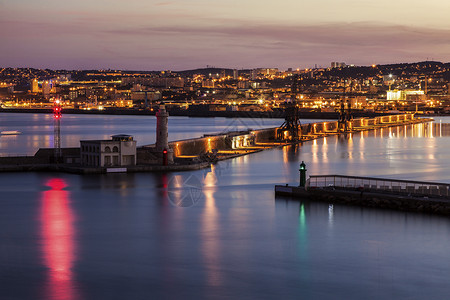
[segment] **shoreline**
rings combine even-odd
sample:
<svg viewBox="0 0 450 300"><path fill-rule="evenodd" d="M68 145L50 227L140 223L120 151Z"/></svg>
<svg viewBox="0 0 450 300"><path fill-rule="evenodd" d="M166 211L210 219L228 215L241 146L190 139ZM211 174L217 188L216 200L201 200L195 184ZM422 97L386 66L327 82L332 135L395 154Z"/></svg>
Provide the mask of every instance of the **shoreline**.
<svg viewBox="0 0 450 300"><path fill-rule="evenodd" d="M173 116L200 118L213 118L217 117L228 118L266 118L270 119L277 118L285 118L284 111L261 112L257 111L220 111L198 110L188 110L172 109L168 111L170 116ZM148 109L116 109L94 110L66 109L62 109L62 114L110 115L123 115L154 116L157 111L151 111ZM300 111L300 119L317 119L336 120L340 117L338 112L327 112L305 111ZM35 108L31 109L25 108L0 108L0 113L30 113L49 114L53 113L53 108ZM368 112L357 111L352 112L353 118L372 118L376 117L394 115L411 113L415 112ZM418 115L423 117L440 116L450 116L450 114L428 114L424 115Z"/></svg>

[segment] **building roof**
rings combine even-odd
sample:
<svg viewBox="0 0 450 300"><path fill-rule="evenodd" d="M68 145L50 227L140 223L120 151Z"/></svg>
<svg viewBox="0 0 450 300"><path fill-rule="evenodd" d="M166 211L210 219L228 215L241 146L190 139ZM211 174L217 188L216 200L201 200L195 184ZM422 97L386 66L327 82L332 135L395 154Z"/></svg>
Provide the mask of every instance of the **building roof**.
<svg viewBox="0 0 450 300"><path fill-rule="evenodd" d="M111 138L113 139L109 140L80 140L80 142L87 143L95 143L104 142L102 143L109 142L128 141L133 141L133 136L124 134L120 134L116 135L112 135Z"/></svg>
<svg viewBox="0 0 450 300"><path fill-rule="evenodd" d="M131 141L133 140L133 136L124 134L117 134L119 135L115 135L111 136L113 140L118 141L116 140L125 141Z"/></svg>

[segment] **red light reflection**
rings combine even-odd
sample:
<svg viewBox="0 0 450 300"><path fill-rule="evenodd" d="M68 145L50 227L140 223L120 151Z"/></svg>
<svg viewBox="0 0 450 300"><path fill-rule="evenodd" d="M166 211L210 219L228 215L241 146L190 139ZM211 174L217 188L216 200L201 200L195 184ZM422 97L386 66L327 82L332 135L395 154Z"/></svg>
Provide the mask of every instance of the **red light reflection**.
<svg viewBox="0 0 450 300"><path fill-rule="evenodd" d="M46 293L46 299L76 299L74 283L72 268L75 258L75 243L74 241L75 233L73 225L74 217L69 204L69 192L62 189L68 186L64 180L55 178L46 182L46 185L52 189L43 192L41 211L41 232L43 241L43 252L44 264L49 268L49 275Z"/></svg>

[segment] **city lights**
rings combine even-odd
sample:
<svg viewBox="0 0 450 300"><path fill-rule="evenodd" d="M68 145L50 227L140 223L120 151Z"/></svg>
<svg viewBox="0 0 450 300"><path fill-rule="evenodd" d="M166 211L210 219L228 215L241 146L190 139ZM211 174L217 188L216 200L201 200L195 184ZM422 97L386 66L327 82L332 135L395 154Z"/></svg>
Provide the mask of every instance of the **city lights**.
<svg viewBox="0 0 450 300"><path fill-rule="evenodd" d="M297 69L284 71L274 68L264 68L245 70L216 69L204 72L200 69L195 74L166 71L157 73L102 70L85 72L75 71L56 71L46 70L41 77L41 70L18 69L4 68L0 73L0 106L4 109L9 108L66 110L101 111L128 110L133 113L142 110L149 113L155 113L154 106L162 102L168 105L168 111L176 110L177 114L188 115L202 107L202 115L232 114L239 111L268 112L281 113L288 102L295 100L300 112L313 112L331 113L339 111L342 100L348 102L351 109L363 112L413 111L420 113L448 113L450 84L444 74L450 71L447 66L439 63L384 65L373 64L370 69L341 62L333 62L330 67ZM297 80L298 89L293 99L291 85ZM54 107L54 98L59 103L58 108Z"/></svg>

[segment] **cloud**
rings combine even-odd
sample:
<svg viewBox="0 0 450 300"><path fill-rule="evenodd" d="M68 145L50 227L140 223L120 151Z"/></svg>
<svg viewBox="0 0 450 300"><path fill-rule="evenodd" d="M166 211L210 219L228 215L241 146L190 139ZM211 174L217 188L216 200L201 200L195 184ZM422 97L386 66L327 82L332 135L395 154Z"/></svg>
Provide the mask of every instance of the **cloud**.
<svg viewBox="0 0 450 300"><path fill-rule="evenodd" d="M169 36L185 41L191 39L197 43L183 45L187 48L216 47L220 53L224 47L230 50L238 48L246 48L250 51L280 51L280 55L286 52L299 51L305 55L312 56L307 52L312 51L316 56L323 54L325 59L331 59L333 54L341 57L353 53L366 56L381 57L380 53L403 55L409 53L421 55L428 53L426 56L448 53L450 49L450 30L443 30L385 24L359 23L334 23L332 24L286 26L282 25L260 26L211 26L207 27L193 26L156 26L109 30L104 33L116 36L121 36L141 38L156 38Z"/></svg>
<svg viewBox="0 0 450 300"><path fill-rule="evenodd" d="M276 40L292 42L304 41L319 44L340 44L347 43L357 45L365 45L374 44L384 41L399 43L406 43L415 45L419 42L430 42L442 44L450 44L449 36L450 30L445 30L410 27L406 26L360 23L337 23L333 24L313 25L284 26L282 25L258 26L197 26L161 26L137 27L133 28L109 30L104 33L119 35L127 35L146 36L154 34L161 34L165 35L169 34L194 36L223 37L244 39L251 38L266 38L270 40Z"/></svg>
<svg viewBox="0 0 450 300"><path fill-rule="evenodd" d="M175 3L173 2L160 2L158 3L153 4L156 6L165 6L172 5Z"/></svg>
<svg viewBox="0 0 450 300"><path fill-rule="evenodd" d="M85 60L89 62L89 68L100 67L135 69L180 69L210 65L234 67L309 67L314 64L328 65L330 61L344 61L348 63L363 64L417 61L431 57L448 62L450 55L450 30L436 29L367 22L347 23L341 22L317 24L272 24L220 19L203 19L196 22L188 22L190 17L180 17L180 24L168 24L152 19L135 22L109 22L105 19L92 20L92 15L77 15L73 19L60 23L37 21L0 21L0 27L9 29L0 34L7 43L7 55L0 59L0 64L6 60L19 61L23 56L23 61L31 61L26 49L42 57L52 57L51 50L67 54L67 61L79 62ZM54 50L46 45L60 45ZM86 66L70 66L77 69ZM59 54L61 62L64 57ZM21 51L14 51L15 47Z"/></svg>

